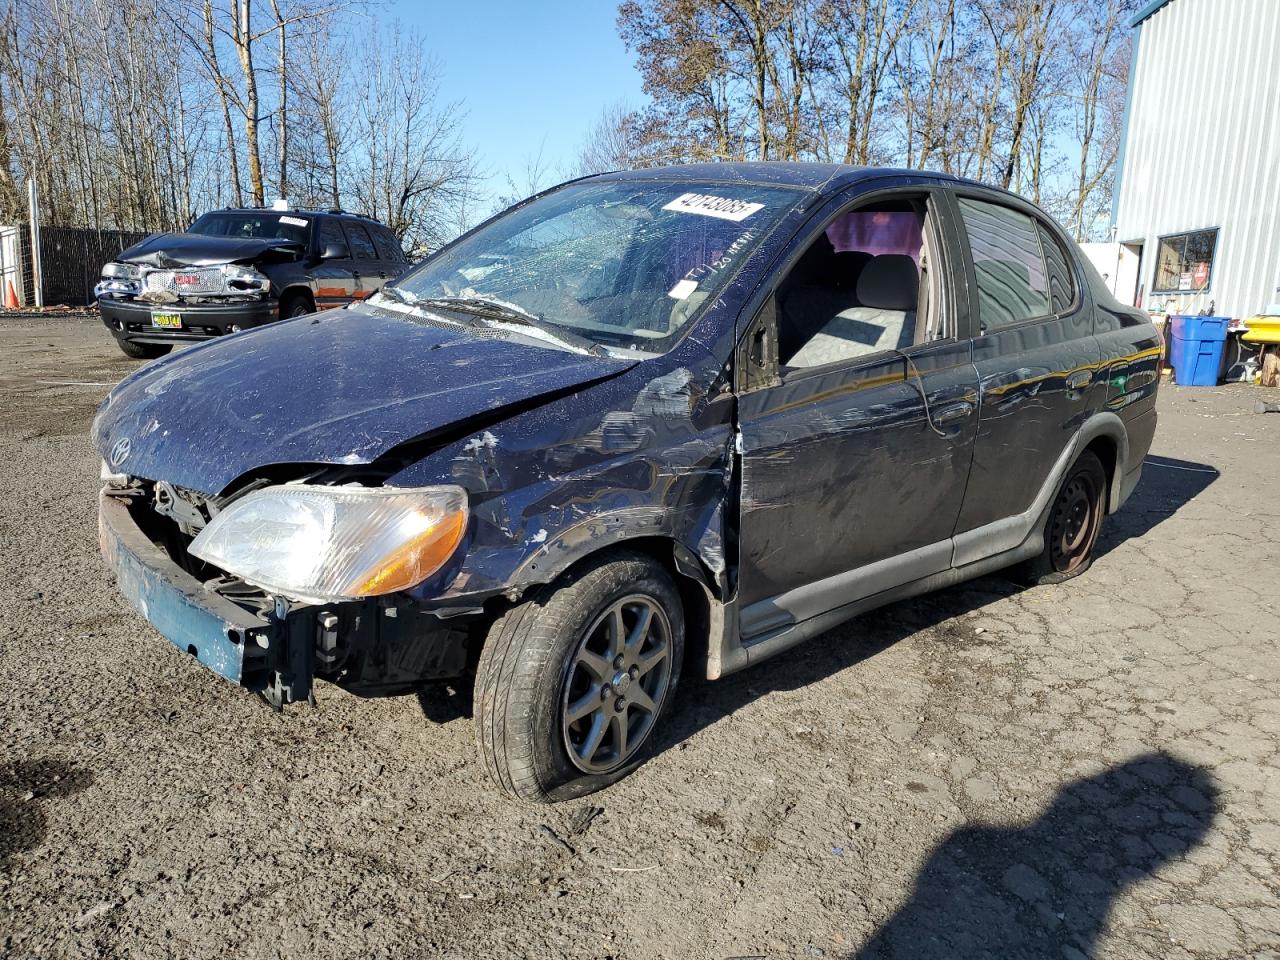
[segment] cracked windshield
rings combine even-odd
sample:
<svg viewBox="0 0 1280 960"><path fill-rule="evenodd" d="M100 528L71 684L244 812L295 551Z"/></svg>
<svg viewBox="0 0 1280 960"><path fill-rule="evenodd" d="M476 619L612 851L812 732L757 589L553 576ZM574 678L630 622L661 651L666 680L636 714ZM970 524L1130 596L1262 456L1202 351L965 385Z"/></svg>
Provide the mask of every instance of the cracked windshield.
<svg viewBox="0 0 1280 960"><path fill-rule="evenodd" d="M539 326L562 339L657 353L669 348L720 285L775 221L804 195L801 191L750 185L615 182L570 185L519 208L445 250L406 276L374 303L390 300L434 308L450 308L492 320Z"/></svg>

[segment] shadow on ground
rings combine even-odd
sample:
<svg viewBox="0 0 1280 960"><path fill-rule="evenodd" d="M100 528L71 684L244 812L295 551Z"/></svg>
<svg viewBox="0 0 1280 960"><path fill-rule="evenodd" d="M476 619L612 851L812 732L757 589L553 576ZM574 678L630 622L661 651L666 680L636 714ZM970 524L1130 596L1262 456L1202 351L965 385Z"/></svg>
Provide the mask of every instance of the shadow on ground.
<svg viewBox="0 0 1280 960"><path fill-rule="evenodd" d="M1215 819L1219 792L1209 772L1158 751L1065 786L1042 816L1023 827L969 827L954 832L938 846L921 870L908 900L853 957L857 960L1012 960L1083 960L1092 957L1112 906L1125 889L1201 844Z"/></svg>
<svg viewBox="0 0 1280 960"><path fill-rule="evenodd" d="M84 789L93 781L90 773L60 761L45 759L13 762L0 766L0 869L7 868L10 858L16 854L37 847L47 834L47 820L43 806L50 799L64 797Z"/></svg>
<svg viewBox="0 0 1280 960"><path fill-rule="evenodd" d="M1147 456L1141 481L1123 508L1105 521L1096 550L1096 556L1103 556L1126 541L1144 536L1200 494L1220 477L1219 470L1209 465L1158 456Z"/></svg>

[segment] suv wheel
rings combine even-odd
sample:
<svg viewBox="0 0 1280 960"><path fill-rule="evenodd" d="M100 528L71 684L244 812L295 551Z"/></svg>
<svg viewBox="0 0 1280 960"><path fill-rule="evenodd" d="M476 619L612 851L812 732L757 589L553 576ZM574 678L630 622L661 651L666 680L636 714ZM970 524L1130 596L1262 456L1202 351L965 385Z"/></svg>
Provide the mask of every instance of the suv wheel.
<svg viewBox="0 0 1280 960"><path fill-rule="evenodd" d="M1068 472L1050 509L1044 531L1044 551L1018 568L1018 579L1029 585L1058 583L1082 574L1092 565L1095 548L1105 512L1106 474L1101 462L1093 452L1085 450Z"/></svg>
<svg viewBox="0 0 1280 960"><path fill-rule="evenodd" d="M303 316L314 312L314 305L311 300L306 294L294 293L285 296L280 302L279 313L280 319L288 319Z"/></svg>
<svg viewBox="0 0 1280 960"><path fill-rule="evenodd" d="M626 552L592 562L502 615L491 627L478 663L475 697L475 723L478 746L488 774L502 790L520 799L549 802L585 795L617 781L641 764L652 747L654 728L673 695L679 676L683 647L683 619L679 596L667 572L652 558Z"/></svg>
<svg viewBox="0 0 1280 960"><path fill-rule="evenodd" d="M117 339L117 344L122 352L127 356L134 359L155 359L168 354L172 350L172 345L140 343L123 339Z"/></svg>

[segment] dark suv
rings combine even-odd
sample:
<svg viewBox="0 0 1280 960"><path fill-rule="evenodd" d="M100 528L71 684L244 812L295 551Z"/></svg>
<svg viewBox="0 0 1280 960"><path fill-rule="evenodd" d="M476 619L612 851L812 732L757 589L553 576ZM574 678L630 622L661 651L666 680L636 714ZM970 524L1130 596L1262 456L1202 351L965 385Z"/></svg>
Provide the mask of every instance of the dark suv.
<svg viewBox="0 0 1280 960"><path fill-rule="evenodd" d="M228 209L201 215L184 234L156 234L127 249L103 268L101 281L95 289L103 321L127 356L147 360L168 353L175 342L202 340L365 298L405 270L408 262L392 230L372 219L339 211Z"/></svg>
<svg viewBox="0 0 1280 960"><path fill-rule="evenodd" d="M309 699L317 679L361 695L430 691L429 681L473 682L476 736L486 769L504 791L537 801L577 796L616 780L643 760L684 670L715 679L756 664L871 608L1012 566L1024 583L1062 582L1088 570L1103 522L1136 488L1155 429L1161 342L1147 315L1117 302L1069 236L1037 207L1003 191L944 175L823 165L726 163L608 174L564 185L516 206L466 234L363 303L201 346L140 369L110 392L92 431L103 461L100 542L127 598L181 650L278 707Z"/></svg>

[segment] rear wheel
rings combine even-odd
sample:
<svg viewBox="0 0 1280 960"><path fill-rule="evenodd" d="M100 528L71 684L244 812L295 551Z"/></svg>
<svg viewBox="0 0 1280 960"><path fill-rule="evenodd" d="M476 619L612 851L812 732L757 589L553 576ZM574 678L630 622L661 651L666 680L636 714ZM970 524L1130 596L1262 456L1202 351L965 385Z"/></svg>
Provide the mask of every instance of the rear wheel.
<svg viewBox="0 0 1280 960"><path fill-rule="evenodd" d="M677 685L683 649L683 618L678 593L665 569L651 558L627 552L593 562L502 615L491 628L478 664L474 712L478 747L490 778L506 793L525 800L549 802L585 795L619 780L643 762L653 745L653 732Z"/></svg>
<svg viewBox="0 0 1280 960"><path fill-rule="evenodd" d="M141 343L123 339L117 339L117 343L121 351L127 356L134 359L155 359L168 354L172 350L172 345Z"/></svg>
<svg viewBox="0 0 1280 960"><path fill-rule="evenodd" d="M1044 549L1040 555L1026 562L1017 569L1017 579L1030 585L1056 583L1078 576L1090 567L1105 511L1106 473L1100 460L1093 452L1085 450L1079 457L1067 474L1050 509L1044 531Z"/></svg>

